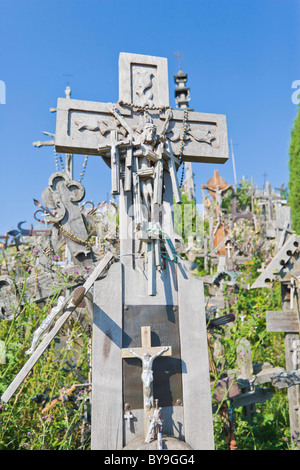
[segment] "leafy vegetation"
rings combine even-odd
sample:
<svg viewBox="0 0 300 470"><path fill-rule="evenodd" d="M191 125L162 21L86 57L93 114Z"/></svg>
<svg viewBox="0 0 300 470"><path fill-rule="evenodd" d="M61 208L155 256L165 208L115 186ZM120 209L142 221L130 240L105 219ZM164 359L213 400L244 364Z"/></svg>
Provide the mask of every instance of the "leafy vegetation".
<svg viewBox="0 0 300 470"><path fill-rule="evenodd" d="M300 234L300 168L300 106L299 111L294 123L294 127L291 132L291 137L289 153L290 158L289 161L289 169L290 173L289 184L289 204L291 207L291 212L293 228L297 234Z"/></svg>

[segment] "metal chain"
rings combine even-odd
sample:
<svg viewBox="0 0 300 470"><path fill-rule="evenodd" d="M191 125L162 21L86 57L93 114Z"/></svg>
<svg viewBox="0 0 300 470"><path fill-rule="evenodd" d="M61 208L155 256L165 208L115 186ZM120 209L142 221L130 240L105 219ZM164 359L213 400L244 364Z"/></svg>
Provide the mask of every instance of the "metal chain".
<svg viewBox="0 0 300 470"><path fill-rule="evenodd" d="M85 158L83 165L83 168L79 178L79 182L81 182L85 174L87 164L88 160L88 155L86 155Z"/></svg>
<svg viewBox="0 0 300 470"><path fill-rule="evenodd" d="M55 159L56 170L59 171L58 157L57 152L54 151Z"/></svg>
<svg viewBox="0 0 300 470"><path fill-rule="evenodd" d="M180 184L179 187L181 188L183 184L184 177L185 171L185 165L183 161L182 160L183 151L185 134L186 134L186 125L188 118L188 109L185 109L184 111L184 115L182 131L182 135L180 140L180 144L179 159L180 165L183 163L181 178Z"/></svg>
<svg viewBox="0 0 300 470"><path fill-rule="evenodd" d="M89 242L88 240L92 235L95 231L96 229L95 227L86 238L85 240L81 239L70 232L66 229L59 223L58 222L54 225L57 225L67 236L67 237L76 242L79 243L86 245L88 247L92 245L92 242Z"/></svg>
<svg viewBox="0 0 300 470"><path fill-rule="evenodd" d="M65 170L63 162L61 155L59 155L60 163L61 163L62 171L66 171Z"/></svg>
<svg viewBox="0 0 300 470"><path fill-rule="evenodd" d="M57 172L60 171L59 168L59 164L58 157L61 163L62 171L66 171L65 170L63 162L61 155L58 156L57 152L54 151L55 159L56 170ZM88 160L88 155L86 155L84 160L82 172L80 173L79 180L77 181L81 182L85 174L86 169Z"/></svg>
<svg viewBox="0 0 300 470"><path fill-rule="evenodd" d="M182 170L181 179L179 186L181 188L183 184L184 177L185 171L185 162L183 162Z"/></svg>
<svg viewBox="0 0 300 470"><path fill-rule="evenodd" d="M127 107L141 111L158 111L162 112L168 109L173 109L169 106L155 107L156 106L147 105L147 104L143 106L136 105L132 103L124 102L123 100L119 100L118 103L120 106L124 106Z"/></svg>
<svg viewBox="0 0 300 470"><path fill-rule="evenodd" d="M184 111L184 115L182 131L182 135L180 140L180 144L179 157L178 156L181 165L182 162L182 159L184 143L184 139L186 134L186 125L188 118L188 109L185 109Z"/></svg>

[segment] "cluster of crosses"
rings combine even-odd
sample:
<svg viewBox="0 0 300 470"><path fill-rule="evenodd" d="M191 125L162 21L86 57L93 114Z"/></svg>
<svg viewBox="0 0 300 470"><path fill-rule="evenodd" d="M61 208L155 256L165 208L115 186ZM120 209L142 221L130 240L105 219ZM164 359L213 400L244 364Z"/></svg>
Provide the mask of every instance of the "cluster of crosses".
<svg viewBox="0 0 300 470"><path fill-rule="evenodd" d="M100 155L111 170L111 193L119 196L119 218L120 256L118 261L109 252L97 263L91 245L82 242L77 251L70 250L85 266L89 263L93 270L83 285L62 302L59 319L32 354L23 368L2 396L4 402L10 398L88 290L93 289L94 316L93 321L92 407L92 449L123 448L134 438L147 438L149 427L157 413L153 398L154 392L163 411L171 417L166 434L194 449L214 447L203 286L191 277L184 264L177 261L172 240L174 236L172 214L173 198L178 205L182 202L177 175L177 170L183 161L223 163L228 159L226 116L174 110L169 107L167 60L163 58L121 53L119 63L119 103L87 102L69 99L58 99L55 151L71 154ZM57 171L51 178L42 198L57 236L67 231L70 241L87 241L88 233L78 234L78 221L82 220L82 214L74 214L68 207L82 199L82 188L67 175ZM134 433L122 426L125 402L135 417ZM201 397L201 405L195 410L194 395ZM139 368L142 360L142 373L136 377L134 370Z"/></svg>

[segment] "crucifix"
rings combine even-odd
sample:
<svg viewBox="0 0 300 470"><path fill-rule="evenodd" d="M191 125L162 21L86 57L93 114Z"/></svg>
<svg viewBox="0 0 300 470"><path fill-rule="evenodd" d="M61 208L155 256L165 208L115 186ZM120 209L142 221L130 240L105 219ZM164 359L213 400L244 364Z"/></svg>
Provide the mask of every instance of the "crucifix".
<svg viewBox="0 0 300 470"><path fill-rule="evenodd" d="M122 349L122 358L129 358L136 357L142 361L142 372L141 377L143 384L144 407L145 439L147 435L149 426L149 418L153 412L153 407L154 403L153 396L153 371L152 369L154 360L160 356L172 356L172 350L171 346L167 346L161 347L162 346L155 347L151 346L151 328L148 326L144 327L141 327L141 332L142 346L139 348L134 348Z"/></svg>
<svg viewBox="0 0 300 470"><path fill-rule="evenodd" d="M220 245L227 235L229 231L227 225L226 227L221 208L223 196L228 190L234 188L230 185L228 185L224 178L220 177L218 170L214 170L214 176L208 180L207 184L202 185L202 189L207 189L210 195L215 199L216 203L216 224L213 229L211 226L211 241L213 241L214 250ZM222 246L218 252L219 261L226 255L225 246Z"/></svg>
<svg viewBox="0 0 300 470"><path fill-rule="evenodd" d="M209 193L216 201L216 215L218 220L220 214L221 217L222 211L221 207L223 195L230 189L234 189L233 188L230 184L229 186L224 179L225 178L220 177L219 174L218 170L214 170L214 176L211 178L209 180L205 186L203 183L202 187L203 189L207 189Z"/></svg>

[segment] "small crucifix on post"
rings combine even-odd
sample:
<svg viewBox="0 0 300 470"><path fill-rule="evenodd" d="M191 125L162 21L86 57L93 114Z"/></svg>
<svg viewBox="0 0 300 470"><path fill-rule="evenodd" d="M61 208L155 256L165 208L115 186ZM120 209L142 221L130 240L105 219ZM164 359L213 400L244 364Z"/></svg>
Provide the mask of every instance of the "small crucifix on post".
<svg viewBox="0 0 300 470"><path fill-rule="evenodd" d="M227 184L225 180L221 177L219 177L219 173L218 170L214 170L214 177L209 180L206 185L202 185L202 189L207 189L210 194L216 201L216 215L218 219L220 214L222 214L222 209L221 209L223 194L225 194L229 189L233 189L233 187L232 186Z"/></svg>
<svg viewBox="0 0 300 470"><path fill-rule="evenodd" d="M153 371L152 369L154 360L160 356L172 356L172 350L171 346L165 346L151 347L151 330L149 326L141 327L142 348L130 348L122 350L122 358L129 358L136 357L142 361L142 372L141 377L143 384L144 406L145 435L146 437L149 427L149 421L148 416L154 404L153 401Z"/></svg>

